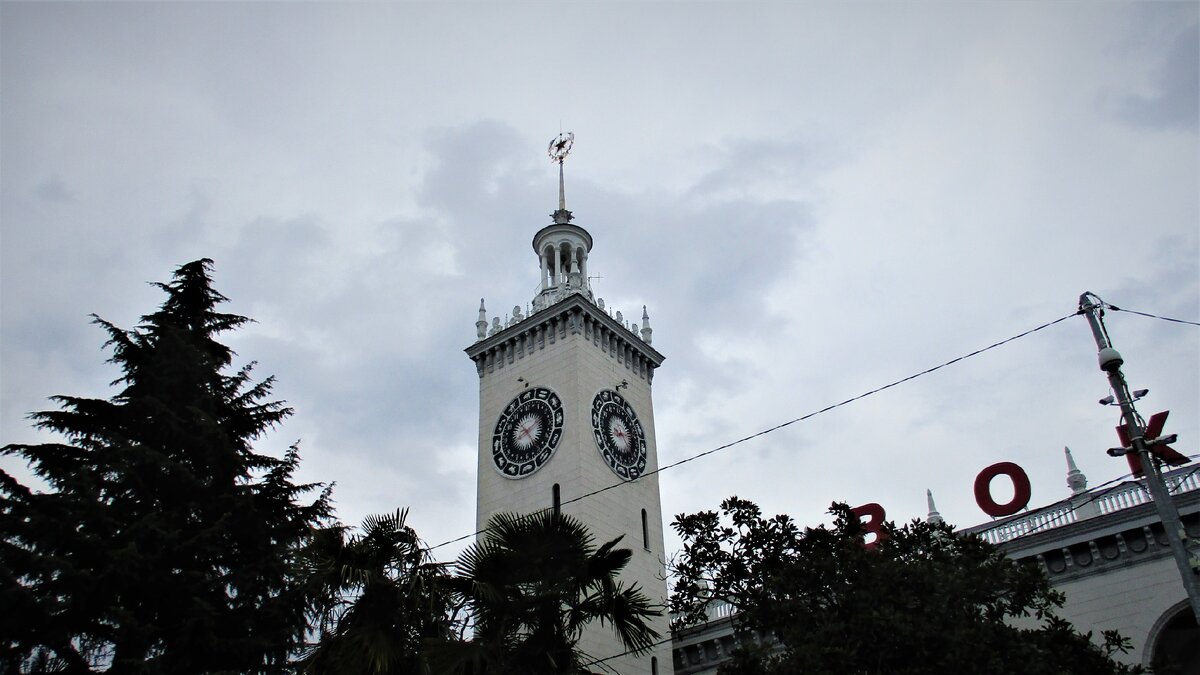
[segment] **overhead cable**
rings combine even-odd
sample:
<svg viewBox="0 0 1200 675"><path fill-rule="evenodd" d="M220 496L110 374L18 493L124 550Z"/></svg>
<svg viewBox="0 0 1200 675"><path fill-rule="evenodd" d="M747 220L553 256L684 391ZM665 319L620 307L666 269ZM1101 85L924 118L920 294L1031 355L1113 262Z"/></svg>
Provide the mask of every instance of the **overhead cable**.
<svg viewBox="0 0 1200 675"><path fill-rule="evenodd" d="M820 409L700 453L682 459L647 472L632 481L617 482L561 502L560 506L564 506L584 500L605 492L716 453L860 400L921 377L1027 336L1067 320L1082 313L1077 311L950 360ZM483 533L482 529L430 547L431 550L469 539Z"/></svg>

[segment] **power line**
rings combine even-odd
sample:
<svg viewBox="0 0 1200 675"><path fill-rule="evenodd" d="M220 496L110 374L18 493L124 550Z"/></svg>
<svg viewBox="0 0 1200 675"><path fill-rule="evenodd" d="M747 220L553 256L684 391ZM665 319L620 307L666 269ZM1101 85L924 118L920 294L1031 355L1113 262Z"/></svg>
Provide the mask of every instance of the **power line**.
<svg viewBox="0 0 1200 675"><path fill-rule="evenodd" d="M1123 481L1133 477L1132 473L1127 473L1093 487L1089 492L1091 496L1086 500L1071 504L1071 508L1041 523L1012 539L1016 539L1036 532L1047 526L1057 523L1062 519L1072 514L1077 510L1093 502L1106 494L1100 494L1100 490L1119 481ZM1185 481L1198 471L1200 471L1200 466L1197 466L1177 481L1175 486L1169 490L1169 494L1175 494L1182 488ZM1050 509L1073 499L1075 497L1069 497L1041 508ZM1199 455L1190 455L1188 459L1196 459Z"/></svg>
<svg viewBox="0 0 1200 675"><path fill-rule="evenodd" d="M1150 318L1171 322L1196 326L1200 326L1200 322L1186 320L1161 316L1143 312L1121 308L1107 303L1103 303L1104 307L1113 311L1124 312Z"/></svg>
<svg viewBox="0 0 1200 675"><path fill-rule="evenodd" d="M1103 496L1099 491L1115 483L1131 478L1133 474L1124 474L1092 488L1092 494L1088 500L1072 505L1072 508L1044 522L1019 536L1026 536L1073 513L1079 508L1088 504ZM600 659L591 661L582 665L586 667L603 663L635 652L635 650L626 650L626 651ZM1171 492L1174 493L1182 487L1184 482L1192 475L1200 471L1200 467L1196 467L1179 480ZM651 647L659 646L674 640L673 636L654 643ZM1070 497L1044 507L1048 509L1070 500ZM1192 455L1193 460L1200 455Z"/></svg>
<svg viewBox="0 0 1200 675"><path fill-rule="evenodd" d="M1071 508L1031 528L1027 531L1007 541L1023 537L1038 531L1045 527L1057 523L1062 519L1072 514L1081 507L1091 503L1102 496L1098 491L1119 481L1123 481L1132 477L1132 474L1125 474L1100 484L1092 488L1090 497L1087 500L1072 504ZM1050 509L1066 502L1070 501L1072 496L1051 504L1041 508L1044 509Z"/></svg>
<svg viewBox="0 0 1200 675"><path fill-rule="evenodd" d="M626 655L635 653L637 650L630 649L623 652L600 659L595 659L581 665L581 667L586 668L591 666L603 664L603 663ZM663 645L673 641L673 636L669 636L650 645L645 649L649 650L651 648Z"/></svg>
<svg viewBox="0 0 1200 675"><path fill-rule="evenodd" d="M969 353L823 408L706 451L696 454L646 473L642 476L651 476L727 449L870 396L918 378L1060 323L1083 312L1077 311ZM1020 536L1026 536L1054 524L1102 496L1100 490L1113 484L1128 479L1132 474L1126 474L1094 487L1089 500L1072 504L1071 508L1032 528ZM561 503L561 506L581 501L624 485L627 482L619 482L581 495ZM1200 323L1166 317L1130 310L1124 310L1106 303L1106 308L1172 322L1200 326ZM620 653L585 663L583 667L594 666L633 653L637 650L627 650ZM430 550L461 541L481 534L482 530L433 546ZM1186 480L1200 468L1199 466L1178 481L1171 493L1181 488ZM649 646L656 647L671 642L674 637L668 636ZM1069 500L1069 498L1049 506L1055 506Z"/></svg>
<svg viewBox="0 0 1200 675"><path fill-rule="evenodd" d="M663 466L643 474L633 481L623 481L603 487L562 502L560 506L569 505L636 481L642 478L654 475L741 444L800 422L833 410L934 372L1032 334L1067 320L1082 313L1077 311L937 365L862 393L842 401L711 449ZM479 530L430 547L431 550L469 539L480 534L485 530Z"/></svg>

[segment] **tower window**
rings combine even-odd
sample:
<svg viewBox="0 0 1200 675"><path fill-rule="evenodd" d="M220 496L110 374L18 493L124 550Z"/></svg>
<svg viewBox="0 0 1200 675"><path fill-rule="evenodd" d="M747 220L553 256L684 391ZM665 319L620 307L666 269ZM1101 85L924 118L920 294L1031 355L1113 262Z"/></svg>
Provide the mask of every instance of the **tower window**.
<svg viewBox="0 0 1200 675"><path fill-rule="evenodd" d="M651 657L651 675L658 675L658 665L656 657Z"/></svg>
<svg viewBox="0 0 1200 675"><path fill-rule="evenodd" d="M641 510L641 522L643 545L646 550L650 550L648 530L648 524L647 511L644 509Z"/></svg>
<svg viewBox="0 0 1200 675"><path fill-rule="evenodd" d="M557 515L561 512L561 508L560 485L556 483L552 487L552 506L554 514Z"/></svg>

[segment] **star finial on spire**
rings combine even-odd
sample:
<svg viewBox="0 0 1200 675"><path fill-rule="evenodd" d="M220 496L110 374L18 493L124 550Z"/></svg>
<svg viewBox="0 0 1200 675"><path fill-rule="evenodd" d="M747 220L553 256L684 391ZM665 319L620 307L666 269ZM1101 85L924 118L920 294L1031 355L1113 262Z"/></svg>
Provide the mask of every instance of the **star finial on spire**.
<svg viewBox="0 0 1200 675"><path fill-rule="evenodd" d="M548 153L552 161L559 164L560 169L559 194L559 203L558 210L551 214L556 224L567 224L572 218L571 212L566 209L565 198L565 186L563 168L563 163L573 146L574 136L572 132L561 133L551 141L548 148Z"/></svg>

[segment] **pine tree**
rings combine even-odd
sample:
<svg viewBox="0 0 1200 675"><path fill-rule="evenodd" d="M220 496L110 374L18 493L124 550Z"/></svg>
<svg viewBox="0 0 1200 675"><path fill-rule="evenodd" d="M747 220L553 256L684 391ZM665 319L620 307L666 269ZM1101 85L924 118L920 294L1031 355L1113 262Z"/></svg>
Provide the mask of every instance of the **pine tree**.
<svg viewBox="0 0 1200 675"><path fill-rule="evenodd" d="M248 318L215 311L227 299L211 287L211 260L204 259L178 267L171 282L154 284L168 295L162 306L130 331L93 316L106 333L120 377L112 384L121 390L109 400L56 395L59 409L31 414L35 426L63 436L60 443L7 445L0 453L23 458L45 487L31 490L0 469L0 632L0 670L141 673L256 672L281 670L304 637L306 595L296 573L296 555L302 541L331 515L328 489L306 502L303 495L322 486L292 483L299 459L294 445L282 458L256 453L250 444L293 412L280 402L268 400L274 378L253 382L250 364L230 373L234 353L216 338L245 324Z"/></svg>

